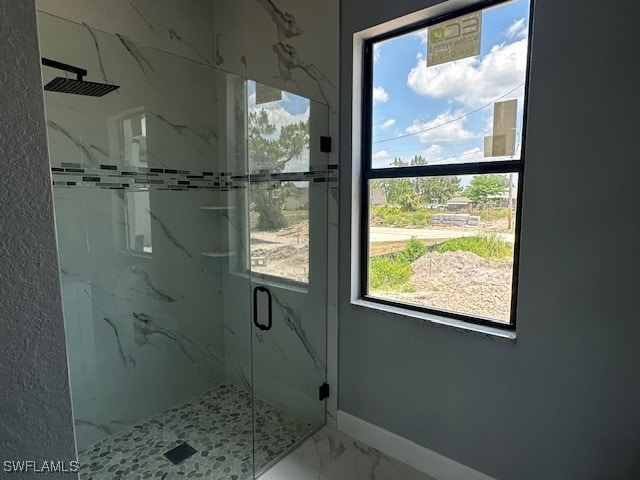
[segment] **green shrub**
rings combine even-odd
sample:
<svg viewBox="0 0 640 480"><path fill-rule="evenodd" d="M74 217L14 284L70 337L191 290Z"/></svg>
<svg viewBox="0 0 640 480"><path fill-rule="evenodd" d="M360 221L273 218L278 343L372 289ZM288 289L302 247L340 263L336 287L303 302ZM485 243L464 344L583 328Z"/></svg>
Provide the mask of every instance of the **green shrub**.
<svg viewBox="0 0 640 480"><path fill-rule="evenodd" d="M410 265L407 261L398 260L389 256L380 256L371 258L370 262L369 277L369 287L376 290L405 290L407 281L413 273Z"/></svg>
<svg viewBox="0 0 640 480"><path fill-rule="evenodd" d="M405 247L404 251L400 252L395 255L398 260L403 260L409 263L413 263L415 261L427 252L427 246L423 243L414 237L412 237L409 241Z"/></svg>
<svg viewBox="0 0 640 480"><path fill-rule="evenodd" d="M478 208L476 209L471 209L470 214L473 215L479 216L481 220L486 221L502 219L508 218L509 212L509 208ZM512 212L513 217L515 218L515 214L516 213Z"/></svg>
<svg viewBox="0 0 640 480"><path fill-rule="evenodd" d="M405 249L399 253L372 257L370 261L369 278L369 285L371 289L378 290L393 290L407 292L414 291L414 287L407 282L414 271L410 264L427 252L427 246L415 238L411 238L405 247Z"/></svg>
<svg viewBox="0 0 640 480"><path fill-rule="evenodd" d="M394 206L378 206L371 208L372 223L379 225L401 227L425 226L430 224L433 213L427 210L421 208L414 211L403 211L400 207Z"/></svg>
<svg viewBox="0 0 640 480"><path fill-rule="evenodd" d="M440 244L436 247L436 251L442 253L450 251L469 251L484 258L491 259L500 259L513 256L513 244L500 238L497 234L489 234L481 236L464 237L448 240Z"/></svg>

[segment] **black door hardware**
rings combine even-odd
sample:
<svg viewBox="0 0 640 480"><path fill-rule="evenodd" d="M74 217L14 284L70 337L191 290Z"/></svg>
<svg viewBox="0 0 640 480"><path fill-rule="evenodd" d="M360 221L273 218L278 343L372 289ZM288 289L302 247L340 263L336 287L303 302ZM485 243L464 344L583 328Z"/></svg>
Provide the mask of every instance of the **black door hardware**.
<svg viewBox="0 0 640 480"><path fill-rule="evenodd" d="M253 321L255 326L261 330L266 331L271 329L273 324L272 311L272 297L269 289L263 286L256 286L253 291ZM268 301L268 323L265 325L260 323L258 319L258 305L257 307L258 292L266 293Z"/></svg>

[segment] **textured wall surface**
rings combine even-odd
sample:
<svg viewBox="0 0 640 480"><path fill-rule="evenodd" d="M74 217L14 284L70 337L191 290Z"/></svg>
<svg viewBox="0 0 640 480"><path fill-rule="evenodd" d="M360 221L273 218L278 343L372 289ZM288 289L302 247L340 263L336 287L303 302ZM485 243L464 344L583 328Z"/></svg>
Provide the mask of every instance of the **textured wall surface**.
<svg viewBox="0 0 640 480"><path fill-rule="evenodd" d="M0 299L0 460L62 460L68 462L75 459L75 452L64 333L48 156L34 3L3 0L0 4L0 29L3 33L3 40L0 44L0 83L3 89L0 98L0 150L2 154L2 170L0 180ZM68 473L59 477L72 478Z"/></svg>
<svg viewBox="0 0 640 480"><path fill-rule="evenodd" d="M523 215L516 344L499 343L395 316L351 306L349 300L350 272L345 267L340 275L340 409L405 437L441 454L499 479L639 478L640 472L639 374L640 304L640 263L638 253L640 233L637 138L640 70L633 68L640 42L634 22L640 13L638 2L588 0L559 2L535 1L535 7L523 199ZM352 55L353 33L426 6L422 0L397 1L343 0L341 14L341 108L342 198L350 198L348 159L351 155ZM351 204L341 202L341 265L349 265ZM593 31L607 32L594 42Z"/></svg>

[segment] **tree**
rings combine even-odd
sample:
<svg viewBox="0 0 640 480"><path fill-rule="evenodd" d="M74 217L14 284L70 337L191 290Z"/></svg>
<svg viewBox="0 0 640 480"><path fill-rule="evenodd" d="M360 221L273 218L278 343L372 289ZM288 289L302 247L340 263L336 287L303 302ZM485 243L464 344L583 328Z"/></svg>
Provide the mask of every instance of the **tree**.
<svg viewBox="0 0 640 480"><path fill-rule="evenodd" d="M266 170L272 173L282 172L290 161L300 158L309 146L309 123L302 121L282 126L279 131L275 125L269 122L269 118L265 109L249 112L248 137L249 158L252 173L256 173L262 170ZM257 227L260 230L278 230L287 226L287 222L281 210L284 201L289 190L285 188L278 194L276 190L262 184L259 184L251 188L252 200L255 204L255 210L259 215Z"/></svg>
<svg viewBox="0 0 640 480"><path fill-rule="evenodd" d="M490 174L486 175L478 175L474 176L466 191L466 195L471 199L474 204L478 206L485 206L489 204L492 196L498 196L504 194L508 188L509 184L509 180L506 176L499 174Z"/></svg>
<svg viewBox="0 0 640 480"><path fill-rule="evenodd" d="M390 180L389 181L387 193L387 198L390 203L397 205L404 211L415 211L418 207L420 203L420 198L413 185L410 179L403 178Z"/></svg>
<svg viewBox="0 0 640 480"><path fill-rule="evenodd" d="M460 191L460 178L456 176L444 176L440 177L419 177L410 179L394 180L389 180L389 187L387 190L387 198L393 203L397 204L404 210L414 210L420 205L439 203L444 203ZM419 155L412 157L408 162L396 156L391 165L395 167L420 166L427 165L427 160L423 157ZM413 192L408 188L409 184L413 190Z"/></svg>
<svg viewBox="0 0 640 480"><path fill-rule="evenodd" d="M456 176L441 176L439 177L425 177L417 179L418 184L417 186L419 194L423 202L429 204L440 204L444 203L460 191L460 178Z"/></svg>

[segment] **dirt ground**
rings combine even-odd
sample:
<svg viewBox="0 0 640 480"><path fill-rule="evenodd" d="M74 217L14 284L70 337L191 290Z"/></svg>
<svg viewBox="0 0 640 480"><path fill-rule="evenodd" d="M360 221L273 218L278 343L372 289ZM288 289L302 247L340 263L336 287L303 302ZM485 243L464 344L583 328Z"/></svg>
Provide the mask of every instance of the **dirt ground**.
<svg viewBox="0 0 640 480"><path fill-rule="evenodd" d="M308 284L309 247L309 222L305 220L285 229L275 232L253 231L251 235L251 245L252 271L280 277Z"/></svg>
<svg viewBox="0 0 640 480"><path fill-rule="evenodd" d="M388 292L372 292L384 297L410 303L495 319L505 322L509 321L512 278L512 261L487 260L471 252L459 251L446 253L429 252L411 264L414 272L408 281L417 291L410 293Z"/></svg>
<svg viewBox="0 0 640 480"><path fill-rule="evenodd" d="M459 251L442 253L434 252L427 253L412 264L413 273L408 283L415 288L415 292L370 292L384 298L495 319L509 322L512 276L512 260L497 261L484 259L470 252ZM309 224L307 219L286 229L275 232L252 231L251 255L253 262L252 271L281 277L308 284L309 246ZM402 250L407 243L403 241L375 242L370 245L371 255L381 255ZM485 230L501 231L507 226L504 221L482 222ZM425 242L431 245L442 240L434 240Z"/></svg>

